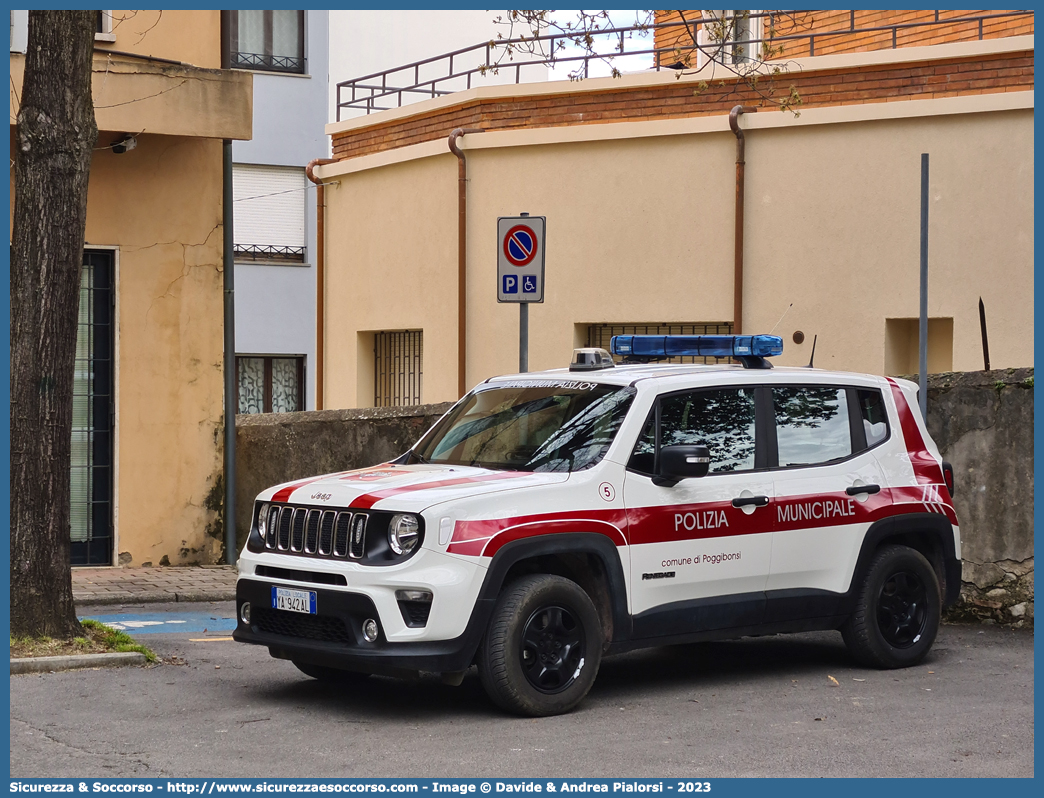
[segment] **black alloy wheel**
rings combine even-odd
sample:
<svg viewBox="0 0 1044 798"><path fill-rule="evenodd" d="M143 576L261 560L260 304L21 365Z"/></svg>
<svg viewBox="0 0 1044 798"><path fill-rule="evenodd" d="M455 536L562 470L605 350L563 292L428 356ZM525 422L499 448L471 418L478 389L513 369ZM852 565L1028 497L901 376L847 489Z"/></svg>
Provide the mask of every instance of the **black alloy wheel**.
<svg viewBox="0 0 1044 798"><path fill-rule="evenodd" d="M547 716L569 712L586 696L594 682L600 664L604 635L598 613L588 594L575 582L556 575L534 575L520 578L505 587L498 598L478 653L479 676L488 695L502 709L528 716Z"/></svg>
<svg viewBox="0 0 1044 798"><path fill-rule="evenodd" d="M582 628L578 620L568 609L558 606L542 607L532 614L523 629L520 655L522 670L530 684L539 691L550 694L558 693L570 686L580 672L579 666L585 655L585 642Z"/></svg>
<svg viewBox="0 0 1044 798"><path fill-rule="evenodd" d="M918 551L903 545L885 545L875 553L860 582L856 583L856 602L854 611L840 628L849 651L860 664L885 669L908 667L921 661L931 649L939 628L942 606L938 577L928 560Z"/></svg>
<svg viewBox="0 0 1044 798"><path fill-rule="evenodd" d="M877 603L877 623L883 637L888 644L898 649L907 649L919 642L924 632L928 617L927 588L914 571L899 571L891 575L883 585Z"/></svg>

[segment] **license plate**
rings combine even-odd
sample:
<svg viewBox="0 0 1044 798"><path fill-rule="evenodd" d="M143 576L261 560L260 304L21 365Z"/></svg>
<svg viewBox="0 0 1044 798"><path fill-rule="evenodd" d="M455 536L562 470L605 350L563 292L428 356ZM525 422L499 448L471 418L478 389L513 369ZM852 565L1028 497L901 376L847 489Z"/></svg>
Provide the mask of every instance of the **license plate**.
<svg viewBox="0 0 1044 798"><path fill-rule="evenodd" d="M316 592L290 589L272 586L272 607L276 609L316 615Z"/></svg>

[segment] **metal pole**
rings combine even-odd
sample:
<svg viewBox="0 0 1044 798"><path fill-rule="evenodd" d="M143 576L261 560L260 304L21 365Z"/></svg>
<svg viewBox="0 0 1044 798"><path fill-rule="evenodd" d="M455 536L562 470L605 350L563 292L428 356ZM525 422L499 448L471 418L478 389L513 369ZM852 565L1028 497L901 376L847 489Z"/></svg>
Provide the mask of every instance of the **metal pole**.
<svg viewBox="0 0 1044 798"><path fill-rule="evenodd" d="M984 363L984 368L987 372L991 370L989 353L986 321L984 305L982 298L980 296L978 306L979 310L980 324Z"/></svg>
<svg viewBox="0 0 1044 798"><path fill-rule="evenodd" d="M236 429L235 420L238 403L235 353L233 183L233 156L231 139L224 139L223 144L223 188L222 211L223 239L223 301L224 441L224 504L225 558L227 564L234 565L237 560L235 502L236 472ZM221 69L231 70L231 11L222 11L220 17Z"/></svg>
<svg viewBox="0 0 1044 798"><path fill-rule="evenodd" d="M232 140L225 140L223 144L223 226L224 353L224 477L225 485L224 512L226 563L233 566L237 559L235 512L236 461L235 455L237 395L235 357L234 279L232 169Z"/></svg>
<svg viewBox="0 0 1044 798"><path fill-rule="evenodd" d="M528 319L528 303L523 302L519 304L520 310L520 327L519 350L519 373L528 373L528 332L529 328Z"/></svg>
<svg viewBox="0 0 1044 798"><path fill-rule="evenodd" d="M929 154L924 152L921 156L921 198L920 221L920 305L919 328L919 405L922 417L927 420L927 349L928 327L928 212L929 190Z"/></svg>

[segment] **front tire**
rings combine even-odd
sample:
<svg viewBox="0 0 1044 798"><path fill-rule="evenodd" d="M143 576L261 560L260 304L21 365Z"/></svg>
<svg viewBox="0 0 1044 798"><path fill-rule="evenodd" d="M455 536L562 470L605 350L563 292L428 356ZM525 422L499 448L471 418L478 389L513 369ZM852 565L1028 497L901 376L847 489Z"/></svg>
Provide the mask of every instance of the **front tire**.
<svg viewBox="0 0 1044 798"><path fill-rule="evenodd" d="M840 629L850 653L862 665L884 669L908 667L919 663L931 648L937 634L941 615L941 593L935 571L925 557L914 549L899 544L882 547L873 557L859 589L855 611Z"/></svg>
<svg viewBox="0 0 1044 798"><path fill-rule="evenodd" d="M503 709L527 716L547 716L569 712L585 697L593 684L600 664L603 634L597 611L588 595L574 582L559 576L539 575L525 577L511 584L499 597L479 652L478 669L483 687L492 700Z"/></svg>

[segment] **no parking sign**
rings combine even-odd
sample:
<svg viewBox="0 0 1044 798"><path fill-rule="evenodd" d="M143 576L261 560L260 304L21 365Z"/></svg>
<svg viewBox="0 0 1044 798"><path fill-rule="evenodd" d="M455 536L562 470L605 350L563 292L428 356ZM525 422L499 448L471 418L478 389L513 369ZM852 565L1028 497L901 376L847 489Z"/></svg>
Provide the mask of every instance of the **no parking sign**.
<svg viewBox="0 0 1044 798"><path fill-rule="evenodd" d="M498 302L529 303L542 303L544 299L544 265L546 217L520 216L518 217L498 217Z"/></svg>

